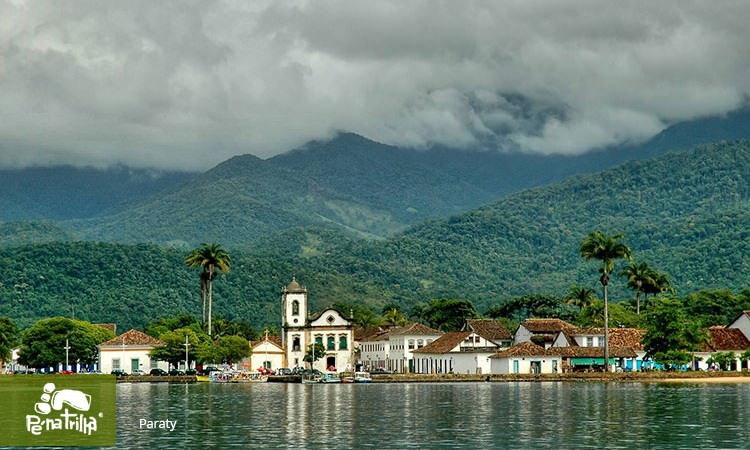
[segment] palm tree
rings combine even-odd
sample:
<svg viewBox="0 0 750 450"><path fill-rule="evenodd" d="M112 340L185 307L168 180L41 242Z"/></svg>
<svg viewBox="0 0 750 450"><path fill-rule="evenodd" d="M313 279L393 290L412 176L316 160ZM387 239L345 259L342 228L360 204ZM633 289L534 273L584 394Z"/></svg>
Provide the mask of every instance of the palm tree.
<svg viewBox="0 0 750 450"><path fill-rule="evenodd" d="M644 295L645 300L648 294L653 295L664 293L674 293L675 289L672 285L667 275L653 270L647 283L644 284L642 288Z"/></svg>
<svg viewBox="0 0 750 450"><path fill-rule="evenodd" d="M599 230L595 230L588 235L582 240L580 248L580 254L585 260L596 259L603 263L599 270L601 274L600 281L603 287L604 307L604 366L605 372L609 372L609 347L608 342L609 338L608 315L608 285L610 274L613 272L616 260L624 258L631 259L631 250L627 245L621 242L623 235L608 236Z"/></svg>
<svg viewBox="0 0 750 450"><path fill-rule="evenodd" d="M222 248L220 244L214 243L207 244L203 243L201 246L191 252L185 259L185 264L189 267L201 267L201 291L203 307L204 321L206 318L206 302L208 307L207 316L207 331L210 337L212 333L212 326L211 322L212 314L212 281L217 275L217 270L223 272L229 272L231 265L231 259L228 253Z"/></svg>
<svg viewBox="0 0 750 450"><path fill-rule="evenodd" d="M653 277L656 273L647 263L632 261L619 273L627 278L628 287L634 290L636 294L635 300L636 302L636 313L640 316L640 296L644 291L644 286L654 282Z"/></svg>
<svg viewBox="0 0 750 450"><path fill-rule="evenodd" d="M580 287L575 285L570 288L568 293L565 298L565 302L572 305L577 306L582 309L586 307L590 306L595 299L595 295L594 290L586 287Z"/></svg>

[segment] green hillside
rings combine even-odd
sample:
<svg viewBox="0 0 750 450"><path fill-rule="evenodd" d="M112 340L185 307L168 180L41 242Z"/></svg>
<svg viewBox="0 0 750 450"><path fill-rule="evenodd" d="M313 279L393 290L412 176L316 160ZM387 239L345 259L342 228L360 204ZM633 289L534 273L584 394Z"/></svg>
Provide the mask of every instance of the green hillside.
<svg viewBox="0 0 750 450"><path fill-rule="evenodd" d="M530 293L564 294L573 283L596 287L596 264L582 261L577 250L583 236L594 229L623 233L636 256L670 275L680 294L704 288L726 288L738 290L750 284L750 141L706 145L689 152L668 154L653 160L632 162L604 172L578 176L554 185L522 192L476 210L449 218L421 224L389 239L379 241L355 239L325 227L293 227L272 237L259 238L251 249L226 244L233 258L233 270L215 282L217 315L248 320L257 325L277 325L279 290L294 275L309 287L313 309L334 303L364 304L378 309L391 301L407 308L435 297L467 298L482 311L513 296ZM25 325L35 318L75 311L77 317L97 321L117 321L121 326L140 325L157 316L198 310L198 276L182 266L185 251L146 245L124 245L89 243L52 243L0 249L0 315L9 315ZM614 297L630 296L620 278L612 281ZM217 241L228 242L229 233Z"/></svg>

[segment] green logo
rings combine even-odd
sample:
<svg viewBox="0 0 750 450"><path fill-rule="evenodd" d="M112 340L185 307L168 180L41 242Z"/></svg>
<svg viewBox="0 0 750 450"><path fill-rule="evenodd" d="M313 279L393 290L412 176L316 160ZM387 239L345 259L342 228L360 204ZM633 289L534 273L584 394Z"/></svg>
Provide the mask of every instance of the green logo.
<svg viewBox="0 0 750 450"><path fill-rule="evenodd" d="M0 418L0 446L115 446L116 430L116 401L115 380L113 376L91 375L28 375L26 376L0 376L0 403L4 410Z"/></svg>

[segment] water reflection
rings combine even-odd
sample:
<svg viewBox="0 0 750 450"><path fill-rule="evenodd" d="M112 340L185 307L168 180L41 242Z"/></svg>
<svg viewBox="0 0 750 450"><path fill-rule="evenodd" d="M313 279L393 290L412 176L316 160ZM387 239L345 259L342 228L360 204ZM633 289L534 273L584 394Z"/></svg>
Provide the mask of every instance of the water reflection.
<svg viewBox="0 0 750 450"><path fill-rule="evenodd" d="M170 385L166 384L118 384L118 446L124 448L395 448L685 448L746 448L750 438L750 421L746 407L750 402L750 385L675 385L632 383L543 383L372 384L368 385L229 384ZM178 420L175 431L138 428L141 418L149 420Z"/></svg>

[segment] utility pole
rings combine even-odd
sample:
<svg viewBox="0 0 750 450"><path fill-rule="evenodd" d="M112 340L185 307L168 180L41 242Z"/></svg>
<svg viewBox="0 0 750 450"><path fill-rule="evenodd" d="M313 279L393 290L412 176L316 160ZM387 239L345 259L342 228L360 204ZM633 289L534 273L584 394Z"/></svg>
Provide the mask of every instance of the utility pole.
<svg viewBox="0 0 750 450"><path fill-rule="evenodd" d="M69 345L69 341L66 337L66 344L64 348L65 350L65 366L64 371L66 371L68 370L69 358L69 351L70 347Z"/></svg>
<svg viewBox="0 0 750 450"><path fill-rule="evenodd" d="M189 351L188 349L190 345L189 342L187 334L185 337L185 344L183 344L185 347L185 363L186 371L189 370Z"/></svg>

